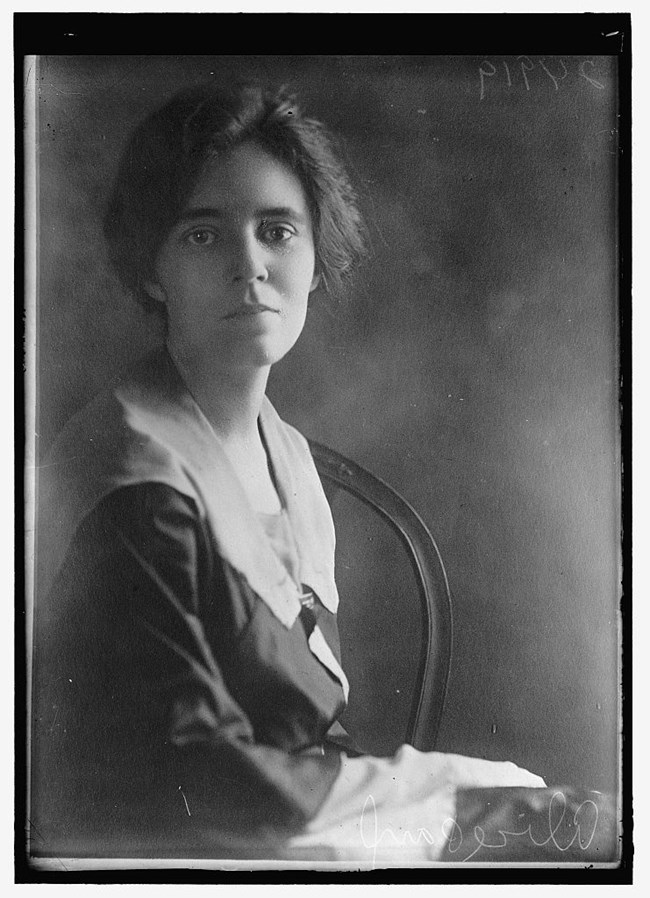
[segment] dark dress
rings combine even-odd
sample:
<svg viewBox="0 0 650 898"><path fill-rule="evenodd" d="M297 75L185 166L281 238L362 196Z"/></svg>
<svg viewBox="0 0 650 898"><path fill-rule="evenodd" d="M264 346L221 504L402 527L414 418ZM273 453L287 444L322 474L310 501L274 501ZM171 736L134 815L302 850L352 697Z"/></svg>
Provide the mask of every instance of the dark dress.
<svg viewBox="0 0 650 898"><path fill-rule="evenodd" d="M273 856L274 848L312 819L338 776L341 749L350 739L335 721L346 705L344 674L338 672L339 640L331 596L323 602L312 583L298 584L310 601L299 603L295 619L271 598L264 601L249 584L246 574L227 559L218 538L219 528L199 506L204 494L194 480L194 492L153 470L135 480L111 474L97 501L79 501L75 514L59 522L77 521L51 584L37 595L34 649L31 816L32 851L37 854L113 856L146 855ZM91 465L76 462L73 474L60 470L56 491L48 494L49 504L75 506L75 498L65 494ZM130 417L120 413L129 452L142 443ZM54 467L78 456L79 434L58 455ZM107 437L83 425L80 431L90 451ZM155 360L153 382L159 385L161 365L172 385L177 383L167 360ZM267 433L283 481L277 442ZM48 527L58 531L56 513L47 515ZM136 463L130 457L124 467L133 472Z"/></svg>

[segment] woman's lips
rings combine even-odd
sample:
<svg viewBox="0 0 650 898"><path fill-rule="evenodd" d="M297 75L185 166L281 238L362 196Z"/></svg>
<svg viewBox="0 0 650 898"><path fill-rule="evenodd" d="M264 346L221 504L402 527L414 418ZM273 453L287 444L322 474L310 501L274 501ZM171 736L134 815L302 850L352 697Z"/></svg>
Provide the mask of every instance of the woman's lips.
<svg viewBox="0 0 650 898"><path fill-rule="evenodd" d="M273 313L277 313L278 310L264 305L257 305L253 306L248 305L244 306L241 306L228 313L224 317L224 319L242 318L253 317L268 312Z"/></svg>

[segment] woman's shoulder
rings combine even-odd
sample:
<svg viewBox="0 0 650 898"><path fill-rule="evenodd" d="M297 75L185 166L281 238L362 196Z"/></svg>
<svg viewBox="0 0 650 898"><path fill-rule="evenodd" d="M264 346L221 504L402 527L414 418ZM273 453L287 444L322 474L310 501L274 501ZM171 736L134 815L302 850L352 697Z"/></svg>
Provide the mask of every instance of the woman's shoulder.
<svg viewBox="0 0 650 898"><path fill-rule="evenodd" d="M58 475L67 470L74 476L82 475L86 479L92 476L103 475L116 478L116 486L158 480L161 474L174 470L174 442L169 433L182 422L184 397L180 380L166 354L156 350L134 363L119 381L103 390L68 420L56 439L42 467ZM176 485L176 478L172 478L171 485Z"/></svg>
<svg viewBox="0 0 650 898"><path fill-rule="evenodd" d="M108 496L124 488L156 483L164 485L193 500L199 501L193 481L173 440L167 433L168 427L182 428L182 418L174 393L179 391L163 358L151 356L137 363L118 383L99 394L67 422L37 473L39 532L44 535L42 556L45 583L49 580L48 570L55 571L80 523Z"/></svg>

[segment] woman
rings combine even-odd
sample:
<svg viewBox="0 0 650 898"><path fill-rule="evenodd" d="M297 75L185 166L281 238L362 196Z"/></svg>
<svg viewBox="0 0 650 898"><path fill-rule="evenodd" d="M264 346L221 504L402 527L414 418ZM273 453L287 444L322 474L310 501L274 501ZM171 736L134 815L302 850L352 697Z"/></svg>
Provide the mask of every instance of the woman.
<svg viewBox="0 0 650 898"><path fill-rule="evenodd" d="M357 756L337 719L346 705L348 685L338 652L333 524L305 439L279 417L264 395L270 368L290 350L302 331L310 295L316 289L336 290L363 253L362 226L353 191L322 125L303 116L291 97L246 87L226 93L208 85L181 93L138 128L127 147L104 225L112 259L127 291L166 320L166 345L137 365L114 390L100 396L66 426L39 479L40 567L36 619L32 797L32 851L41 854L310 857L375 861L384 855L403 860L436 859L443 853L458 787L542 786L542 779L509 764L401 749L392 760ZM404 842L371 838L371 832L420 833Z"/></svg>

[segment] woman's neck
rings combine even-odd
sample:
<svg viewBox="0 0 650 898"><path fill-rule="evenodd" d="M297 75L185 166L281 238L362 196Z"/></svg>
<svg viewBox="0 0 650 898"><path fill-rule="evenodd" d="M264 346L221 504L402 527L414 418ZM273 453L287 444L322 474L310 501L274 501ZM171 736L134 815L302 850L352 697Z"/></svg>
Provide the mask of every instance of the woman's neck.
<svg viewBox="0 0 650 898"><path fill-rule="evenodd" d="M198 358L168 343L168 350L188 388L220 440L227 445L251 444L259 441L258 421L269 375L270 367L220 369L218 364Z"/></svg>
<svg viewBox="0 0 650 898"><path fill-rule="evenodd" d="M281 508L281 501L272 478L270 465L259 427L259 417L270 368L236 369L219 370L215 365L207 364L195 356L185 355L169 344L168 350L184 381L218 438L254 510L275 515Z"/></svg>

